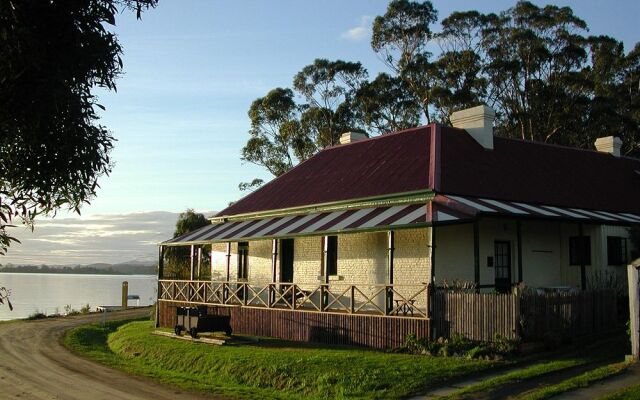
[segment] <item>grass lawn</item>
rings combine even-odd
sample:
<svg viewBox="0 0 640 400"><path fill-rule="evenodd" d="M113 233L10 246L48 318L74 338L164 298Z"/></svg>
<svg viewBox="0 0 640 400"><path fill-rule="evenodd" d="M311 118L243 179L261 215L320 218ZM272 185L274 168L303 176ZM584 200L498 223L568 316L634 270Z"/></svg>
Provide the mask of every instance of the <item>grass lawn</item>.
<svg viewBox="0 0 640 400"><path fill-rule="evenodd" d="M538 359L531 364L459 389L445 398L452 399L472 399L480 397L489 398L501 391L508 390L512 398L532 400L546 399L558 394L579 388L588 386L594 382L616 374L622 372L629 364L622 362L612 362L600 367L596 366L584 372L577 372L574 376L571 370L589 368L590 364L611 360L612 355L618 353L623 354L626 343L626 337L615 337L602 341L594 342L588 345L550 354ZM526 382L542 382L546 383L537 388L526 390L521 386ZM568 373L565 380L553 382L547 382L548 377Z"/></svg>
<svg viewBox="0 0 640 400"><path fill-rule="evenodd" d="M594 369L568 379L554 385L550 385L527 393L525 395L518 397L519 399L534 400L538 400L547 399L562 393L580 388L586 387L598 381L618 374L624 371L630 364L626 362L608 364Z"/></svg>
<svg viewBox="0 0 640 400"><path fill-rule="evenodd" d="M214 346L189 342L151 335L153 323L149 321L111 322L105 326L93 325L78 327L68 332L64 339L65 345L74 351L92 359L126 371L154 378L183 388L201 390L215 394L241 398L303 398L307 399L342 398L377 399L397 398L420 393L449 379L491 368L501 364L497 362L386 353L349 347L326 347L263 338L257 344Z"/></svg>

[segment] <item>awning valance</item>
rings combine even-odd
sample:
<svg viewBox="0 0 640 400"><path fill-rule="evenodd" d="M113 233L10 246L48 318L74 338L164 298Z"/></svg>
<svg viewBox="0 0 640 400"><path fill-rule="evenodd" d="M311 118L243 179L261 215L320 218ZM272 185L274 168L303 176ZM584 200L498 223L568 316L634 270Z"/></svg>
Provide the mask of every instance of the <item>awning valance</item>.
<svg viewBox="0 0 640 400"><path fill-rule="evenodd" d="M175 245L192 243L209 242L239 241L252 239L285 237L326 233L349 232L371 230L381 230L387 228L411 227L425 225L433 220L427 217L429 213L427 204L408 204L343 210L274 217L241 221L233 221L209 225L173 239L163 242L162 245Z"/></svg>
<svg viewBox="0 0 640 400"><path fill-rule="evenodd" d="M308 235L313 235L406 228L440 224L464 223L475 219L480 215L505 216L524 218L568 220L579 222L623 225L640 224L640 215L629 213L620 213L514 202L453 195L437 195L431 203L407 204L351 209L251 219L240 221L232 221L208 225L176 238L165 241L162 245L184 245L189 244L252 240L268 238L278 238Z"/></svg>
<svg viewBox="0 0 640 400"><path fill-rule="evenodd" d="M556 206L497 200L465 196L449 195L438 195L433 199L434 203L440 204L464 214L476 216L480 214L487 215L502 215L515 216L527 218L569 220L579 222L624 225L640 224L640 215L632 213L620 212L612 212L597 210L589 210L578 208Z"/></svg>

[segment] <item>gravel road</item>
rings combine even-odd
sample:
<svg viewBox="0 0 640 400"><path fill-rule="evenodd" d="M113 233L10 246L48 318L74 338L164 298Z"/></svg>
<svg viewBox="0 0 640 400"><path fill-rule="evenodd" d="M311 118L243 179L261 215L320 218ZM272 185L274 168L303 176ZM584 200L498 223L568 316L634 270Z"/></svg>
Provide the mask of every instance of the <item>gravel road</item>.
<svg viewBox="0 0 640 400"><path fill-rule="evenodd" d="M67 329L80 325L100 321L99 313L81 316L31 321L24 321L0 324L0 399L87 399L91 400L138 399L170 400L183 399L211 399L202 395L190 393L158 384L144 378L134 377L79 357L71 353L60 344L60 338ZM148 315L149 307L109 313L108 320L133 318Z"/></svg>

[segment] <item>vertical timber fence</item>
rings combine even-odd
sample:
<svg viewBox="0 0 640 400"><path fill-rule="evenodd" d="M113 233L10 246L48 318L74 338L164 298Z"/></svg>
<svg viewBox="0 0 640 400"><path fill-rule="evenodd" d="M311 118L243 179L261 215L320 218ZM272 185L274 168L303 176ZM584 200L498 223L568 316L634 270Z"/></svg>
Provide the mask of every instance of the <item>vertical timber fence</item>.
<svg viewBox="0 0 640 400"><path fill-rule="evenodd" d="M568 293L483 294L475 293L459 293L436 290L433 295L431 317L434 337L449 337L455 333L463 334L473 340L492 341L497 334L510 339L520 338L526 341L544 340L549 334L563 338L576 337L608 331L617 326L617 299L614 291L588 291Z"/></svg>

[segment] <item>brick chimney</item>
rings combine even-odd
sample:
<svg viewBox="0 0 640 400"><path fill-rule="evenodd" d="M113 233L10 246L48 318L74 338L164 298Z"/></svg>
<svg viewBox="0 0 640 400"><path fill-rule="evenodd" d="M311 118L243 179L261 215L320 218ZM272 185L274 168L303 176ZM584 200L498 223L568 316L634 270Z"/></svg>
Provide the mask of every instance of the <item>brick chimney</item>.
<svg viewBox="0 0 640 400"><path fill-rule="evenodd" d="M608 136L606 137L601 137L595 140L595 145L597 151L610 154L616 157L620 157L621 153L622 141L619 137Z"/></svg>
<svg viewBox="0 0 640 400"><path fill-rule="evenodd" d="M344 144L351 143L365 139L369 138L368 134L367 134L363 132L347 132L342 134L339 140L340 144Z"/></svg>
<svg viewBox="0 0 640 400"><path fill-rule="evenodd" d="M493 125L495 118L495 111L491 108L485 105L481 105L475 107L458 111L452 113L450 119L454 127L466 130L480 145L487 149L493 150Z"/></svg>

